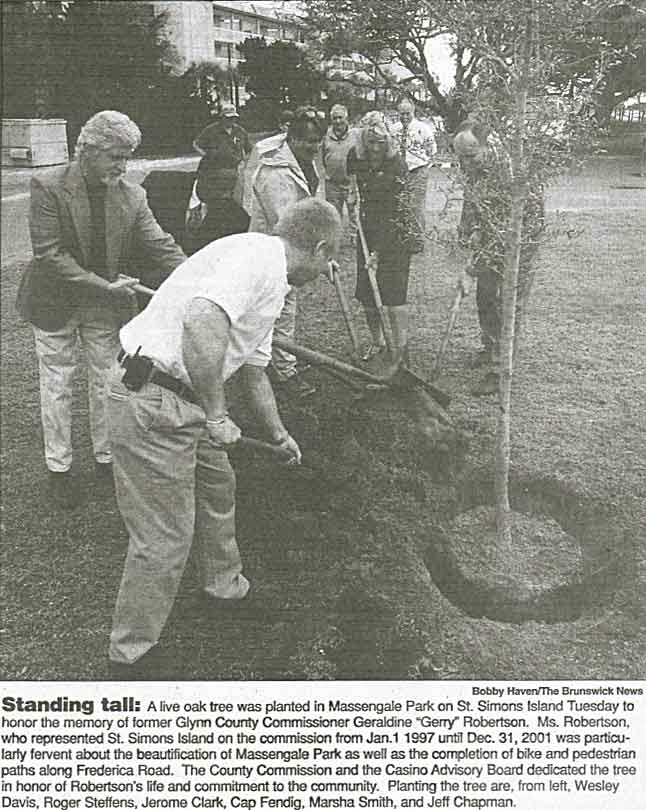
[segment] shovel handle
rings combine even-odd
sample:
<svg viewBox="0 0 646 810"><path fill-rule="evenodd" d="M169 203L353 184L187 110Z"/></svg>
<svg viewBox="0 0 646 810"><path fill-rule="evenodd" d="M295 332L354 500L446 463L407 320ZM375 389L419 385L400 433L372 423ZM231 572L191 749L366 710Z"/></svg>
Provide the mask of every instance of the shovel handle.
<svg viewBox="0 0 646 810"><path fill-rule="evenodd" d="M448 346L449 340L456 322L459 310L464 294L462 286L459 283L449 312L448 323L437 355L431 371L431 379L435 379L439 374L441 369L441 365Z"/></svg>
<svg viewBox="0 0 646 810"><path fill-rule="evenodd" d="M258 450L273 455L283 461L288 461L293 457L290 452L280 447L258 439L242 436L236 444L236 446L253 450ZM135 292L149 296L153 295L155 291L139 283L132 285Z"/></svg>
<svg viewBox="0 0 646 810"><path fill-rule="evenodd" d="M359 346L359 342L356 330L353 322L348 303L339 275L338 269L332 264L331 269L332 279L343 318L352 344L353 354L358 357L360 351Z"/></svg>
<svg viewBox="0 0 646 810"><path fill-rule="evenodd" d="M131 287L135 292L151 297L154 295L155 290L154 290L139 283L136 283Z"/></svg>
<svg viewBox="0 0 646 810"><path fill-rule="evenodd" d="M274 344L296 356L318 365L327 366L353 378L373 383L388 383L382 378L326 355L299 345L291 341L274 336ZM132 286L136 292L149 296L153 295L155 290L138 283ZM277 449L268 444L273 450Z"/></svg>
<svg viewBox="0 0 646 810"><path fill-rule="evenodd" d="M288 450L261 440L250 437L242 436L234 446L251 450L258 450L274 456L284 462L288 461L294 457Z"/></svg>
<svg viewBox="0 0 646 810"><path fill-rule="evenodd" d="M387 350L392 352L392 341L390 340L388 327L376 276L376 272L370 264L370 255L361 220L360 215L357 220L358 231L363 252L366 269L376 308L378 313Z"/></svg>

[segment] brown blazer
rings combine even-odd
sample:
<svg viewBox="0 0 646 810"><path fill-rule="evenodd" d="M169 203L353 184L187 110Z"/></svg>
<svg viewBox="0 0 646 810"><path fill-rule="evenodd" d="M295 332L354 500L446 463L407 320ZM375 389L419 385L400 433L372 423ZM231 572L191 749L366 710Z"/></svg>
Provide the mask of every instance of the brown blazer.
<svg viewBox="0 0 646 810"><path fill-rule="evenodd" d="M110 306L110 299L106 290L109 283L120 273L138 276L149 286L157 287L186 257L181 249L156 221L148 205L145 191L140 186L121 179L116 185L107 187L105 207L107 267L108 280L86 269L91 247L91 217L86 185L77 163L72 161L68 166L38 173L31 182L30 229L34 258L22 278L17 300L17 309L23 318L44 330L55 331L62 328L80 305Z"/></svg>

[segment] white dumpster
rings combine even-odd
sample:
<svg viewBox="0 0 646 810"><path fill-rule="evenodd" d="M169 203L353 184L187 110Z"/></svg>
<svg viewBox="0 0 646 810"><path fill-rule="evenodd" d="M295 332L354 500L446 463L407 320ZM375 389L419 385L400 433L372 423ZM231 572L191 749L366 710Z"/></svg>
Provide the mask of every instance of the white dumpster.
<svg viewBox="0 0 646 810"><path fill-rule="evenodd" d="M60 164L68 162L68 155L66 126L67 122L63 119L2 119L1 166L34 167Z"/></svg>

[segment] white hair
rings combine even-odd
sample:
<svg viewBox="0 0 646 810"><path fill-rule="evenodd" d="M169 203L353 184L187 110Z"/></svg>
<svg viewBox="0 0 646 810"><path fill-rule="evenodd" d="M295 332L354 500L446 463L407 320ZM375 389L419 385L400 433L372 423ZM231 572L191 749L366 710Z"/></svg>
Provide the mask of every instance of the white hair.
<svg viewBox="0 0 646 810"><path fill-rule="evenodd" d="M134 151L139 145L141 141L141 132L136 124L126 115L120 112L111 110L104 110L93 115L83 126L76 142L75 155L77 159L83 155L88 147L99 149L108 149L115 146L124 146Z"/></svg>
<svg viewBox="0 0 646 810"><path fill-rule="evenodd" d="M334 104L330 111L330 116L337 112L341 113L343 115L347 118L348 116L348 110L344 105L340 104Z"/></svg>
<svg viewBox="0 0 646 810"><path fill-rule="evenodd" d="M409 109L414 115L415 109L415 104L409 99L406 98L401 100L398 106L398 111L402 111L404 109Z"/></svg>

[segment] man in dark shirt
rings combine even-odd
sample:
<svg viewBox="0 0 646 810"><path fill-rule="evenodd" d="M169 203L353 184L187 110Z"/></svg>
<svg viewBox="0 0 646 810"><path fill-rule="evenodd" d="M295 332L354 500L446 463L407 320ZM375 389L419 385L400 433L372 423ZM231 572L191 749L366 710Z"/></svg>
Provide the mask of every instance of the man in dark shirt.
<svg viewBox="0 0 646 810"><path fill-rule="evenodd" d="M123 180L127 160L142 138L137 125L120 112L102 111L91 118L82 129L77 142L75 160L67 166L34 175L31 186L30 227L34 259L22 279L17 302L19 313L32 324L39 365L42 421L46 460L52 494L57 504L68 508L76 503L76 490L69 474L72 466L71 422L72 418L72 383L78 366L77 345L79 341L85 351L88 367L90 429L97 474L111 481L111 453L105 409L105 374L119 351L118 330L136 311L136 298L131 288L136 279L119 277L132 272L139 258L147 258L153 271L144 281L154 287L185 259L183 252L159 226L149 208L143 188Z"/></svg>
<svg viewBox="0 0 646 810"><path fill-rule="evenodd" d="M202 202L208 205L223 198L231 198L238 179L239 169L251 152L251 145L248 134L244 128L237 123L238 114L234 105L230 103L222 103L219 120L205 127L194 140L193 146L203 156L198 168L196 194Z"/></svg>

